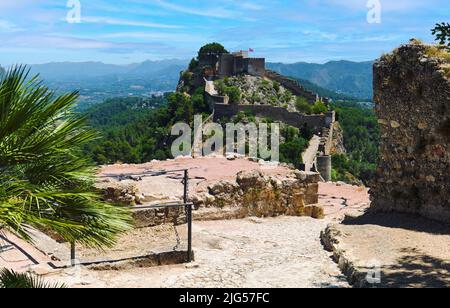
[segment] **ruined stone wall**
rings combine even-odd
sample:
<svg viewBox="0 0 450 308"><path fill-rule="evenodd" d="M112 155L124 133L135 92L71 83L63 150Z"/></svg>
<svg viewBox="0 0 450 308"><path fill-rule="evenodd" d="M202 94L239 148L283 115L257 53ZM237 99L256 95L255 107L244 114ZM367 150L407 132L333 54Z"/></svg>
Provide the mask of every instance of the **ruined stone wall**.
<svg viewBox="0 0 450 308"><path fill-rule="evenodd" d="M255 76L265 77L265 71L266 73L265 64L265 58L246 58L248 59L244 59L246 68L248 74Z"/></svg>
<svg viewBox="0 0 450 308"><path fill-rule="evenodd" d="M318 205L318 183L320 179L319 173L295 171L284 176L268 176L259 171L255 170L250 172L242 172L238 173L235 181L223 180L209 186L208 192L195 194L191 199L195 206L194 219L200 220L231 219L242 218L251 216L264 217L270 217L282 215L299 216L309 216L315 218L323 218L323 209Z"/></svg>
<svg viewBox="0 0 450 308"><path fill-rule="evenodd" d="M371 189L372 206L374 210L407 212L418 214L441 221L450 222L450 111L449 54L435 47L425 46L417 42L412 42L379 59L374 65L374 99L381 129L381 156L376 177Z"/></svg>
<svg viewBox="0 0 450 308"><path fill-rule="evenodd" d="M216 104L224 104L228 105L229 101L229 97L227 96L212 95L207 92L205 92L205 100L209 107L211 111L214 111Z"/></svg>
<svg viewBox="0 0 450 308"><path fill-rule="evenodd" d="M302 86L296 81L290 78L281 75L275 72L268 70L266 70L265 76L270 79L278 82L284 87L293 93L294 95L303 97L307 99L309 103L314 104L318 99L322 99L325 103L329 103L327 98L321 98L315 93L306 89Z"/></svg>
<svg viewBox="0 0 450 308"><path fill-rule="evenodd" d="M232 76L234 71L234 56L231 54L222 54L220 58L219 65L219 76L222 77L228 76Z"/></svg>
<svg viewBox="0 0 450 308"><path fill-rule="evenodd" d="M318 173L293 170L282 175L270 175L258 170L252 171L242 171L237 174L234 180L221 180L212 182L203 189L191 189L188 200L194 204L193 220L212 220L237 219L251 216L270 217L281 215L300 216L309 216L315 218L323 218L323 209L318 204L319 197L318 192L320 177ZM186 220L184 208L165 208L154 205L155 200L146 202L147 197L138 187L139 182L131 183L127 181L107 181L98 184L98 188L102 190L105 201L117 203L119 207L124 205L132 207L132 215L135 228L151 227L163 224L183 224Z"/></svg>
<svg viewBox="0 0 450 308"><path fill-rule="evenodd" d="M251 58L245 57L241 55L231 54L222 54L219 60L219 64L218 73L219 77L233 76L245 73L250 75L263 77L266 71L265 68L265 58Z"/></svg>
<svg viewBox="0 0 450 308"><path fill-rule="evenodd" d="M240 112L248 112L256 116L270 118L298 128L302 128L306 125L312 132L317 134L321 132L323 127L326 127L327 119L327 115L304 115L297 112L289 112L286 108L267 105L254 105L216 104L214 108L214 121L217 121L225 117L226 118L232 117Z"/></svg>
<svg viewBox="0 0 450 308"><path fill-rule="evenodd" d="M234 62L233 75L237 75L242 74L246 72L246 68L244 65L244 58L241 56L234 56Z"/></svg>

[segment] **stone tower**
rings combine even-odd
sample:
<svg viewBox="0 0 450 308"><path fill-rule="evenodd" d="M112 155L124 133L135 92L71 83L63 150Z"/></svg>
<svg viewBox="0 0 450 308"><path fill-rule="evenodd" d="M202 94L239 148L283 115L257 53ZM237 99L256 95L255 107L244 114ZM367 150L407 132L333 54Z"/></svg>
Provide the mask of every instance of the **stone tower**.
<svg viewBox="0 0 450 308"><path fill-rule="evenodd" d="M410 44L402 46L389 55L384 56L374 64L374 100L381 130L380 160L375 181L371 187L372 209L382 211L395 211L419 214L435 220L450 222L450 73L450 55L445 49L434 46L427 46L413 40Z"/></svg>

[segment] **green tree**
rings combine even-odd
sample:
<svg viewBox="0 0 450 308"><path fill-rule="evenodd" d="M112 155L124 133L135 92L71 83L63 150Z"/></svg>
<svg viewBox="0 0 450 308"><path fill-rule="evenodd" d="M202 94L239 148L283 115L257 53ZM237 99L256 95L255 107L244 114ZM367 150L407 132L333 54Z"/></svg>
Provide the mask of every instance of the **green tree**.
<svg viewBox="0 0 450 308"><path fill-rule="evenodd" d="M449 50L450 50L450 23L447 23L443 22L440 24L436 24L435 28L432 29L432 34L436 36L436 40L437 42L438 40L441 45L447 45Z"/></svg>
<svg viewBox="0 0 450 308"><path fill-rule="evenodd" d="M191 71L191 72L195 70L197 68L198 64L198 60L197 60L194 58L192 58L189 64L189 68L188 66L189 71Z"/></svg>
<svg viewBox="0 0 450 308"><path fill-rule="evenodd" d="M302 158L301 155L307 146L309 142L299 136L293 139L284 143L280 144L280 161L287 163L292 163L298 168L302 162Z"/></svg>
<svg viewBox="0 0 450 308"><path fill-rule="evenodd" d="M189 123L193 120L194 112L192 101L190 96L183 93L176 92L170 95L168 99L168 110L171 117L173 123L180 122L184 122Z"/></svg>
<svg viewBox="0 0 450 308"><path fill-rule="evenodd" d="M200 113L208 113L210 112L209 107L204 98L204 91L203 87L199 87L194 93L192 96L192 101L194 112L195 114Z"/></svg>
<svg viewBox="0 0 450 308"><path fill-rule="evenodd" d="M224 47L224 46L219 43L213 42L215 43L211 43L207 44L200 48L199 52L198 53L198 57L199 57L203 54L215 54L220 55L218 54L228 53L228 52Z"/></svg>
<svg viewBox="0 0 450 308"><path fill-rule="evenodd" d="M308 102L306 98L302 97L297 97L296 104L296 108L298 112L303 113L308 115L312 114L312 105Z"/></svg>
<svg viewBox="0 0 450 308"><path fill-rule="evenodd" d="M344 132L344 145L348 154L333 155L332 160L332 164L335 171L335 179L345 181L354 181L356 177L367 185L374 176L379 154L378 148L380 137L379 126L374 111L370 109L353 102L334 102L333 107L337 114L337 118Z"/></svg>
<svg viewBox="0 0 450 308"><path fill-rule="evenodd" d="M315 114L322 114L327 112L328 111L328 107L321 101L317 101L312 107L312 112Z"/></svg>
<svg viewBox="0 0 450 308"><path fill-rule="evenodd" d="M53 231L69 242L79 242L91 247L113 246L119 232L127 230L130 225L130 216L127 210L101 201L99 193L93 188L95 170L78 148L82 145L96 138L96 133L87 127L85 123L86 118L79 116L73 112L74 103L78 97L77 92L56 96L35 77L28 80L26 67L16 67L9 70L0 80L0 229L7 229L24 238L29 240L29 230L33 228Z"/></svg>
<svg viewBox="0 0 450 308"><path fill-rule="evenodd" d="M228 95L229 99L230 99L230 103L239 103L241 98L241 91L239 88L239 87L234 86L230 86L225 88L225 94Z"/></svg>

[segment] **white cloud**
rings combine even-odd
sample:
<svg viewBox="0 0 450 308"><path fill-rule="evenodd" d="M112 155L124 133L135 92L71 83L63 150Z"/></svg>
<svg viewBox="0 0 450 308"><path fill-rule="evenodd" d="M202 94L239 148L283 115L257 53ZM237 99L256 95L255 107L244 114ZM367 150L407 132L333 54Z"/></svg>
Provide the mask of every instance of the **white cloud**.
<svg viewBox="0 0 450 308"><path fill-rule="evenodd" d="M171 3L161 0L155 0L153 3L163 8L174 11L187 14L203 16L207 17L224 18L235 18L237 13L230 10L219 8L212 8L214 9L208 8L200 9L192 8ZM220 5L216 3L215 7L220 7Z"/></svg>
<svg viewBox="0 0 450 308"><path fill-rule="evenodd" d="M13 23L9 22L10 21L0 19L0 32L15 32L22 31L22 29Z"/></svg>
<svg viewBox="0 0 450 308"><path fill-rule="evenodd" d="M426 1L420 0L379 0L381 4L382 11L387 12L404 12L408 11L422 7L426 7L440 1L430 0ZM344 7L348 9L355 10L367 10L367 6L368 0L328 0L326 1L319 1L325 6L329 5L330 3L334 6L339 6Z"/></svg>
<svg viewBox="0 0 450 308"><path fill-rule="evenodd" d="M82 18L82 22L85 23L95 23L112 25L127 26L141 27L154 28L160 28L171 29L182 28L181 26L165 24L157 23L145 22L135 21L105 17L99 17L91 16L87 17L83 16Z"/></svg>
<svg viewBox="0 0 450 308"><path fill-rule="evenodd" d="M189 42L202 41L202 38L197 35L193 35L185 33L174 33L158 32L152 31L150 32L117 32L104 34L99 36L101 38L110 39L119 38L136 39L153 40L157 40L166 41L170 40L170 42Z"/></svg>
<svg viewBox="0 0 450 308"><path fill-rule="evenodd" d="M12 35L7 37L3 37L2 40L3 44L11 48L18 48L16 47L25 48L51 48L74 49L89 49L108 48L112 47L113 43L99 41L90 39L82 39L70 37L57 36L49 35L28 34L26 35Z"/></svg>

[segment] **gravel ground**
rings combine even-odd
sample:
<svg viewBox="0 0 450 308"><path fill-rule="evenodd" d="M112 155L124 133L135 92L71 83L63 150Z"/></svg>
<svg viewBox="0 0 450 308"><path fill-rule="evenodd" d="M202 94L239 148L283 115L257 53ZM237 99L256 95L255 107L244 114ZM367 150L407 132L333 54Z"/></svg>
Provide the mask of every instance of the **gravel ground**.
<svg viewBox="0 0 450 308"><path fill-rule="evenodd" d="M357 286L368 286L366 277L368 272L373 273L376 268L380 274L377 281L372 286L379 287L396 287L421 288L450 287L450 226L406 214L368 214L344 223L330 226L325 234L325 241L341 260L340 264L346 264L351 281Z"/></svg>
<svg viewBox="0 0 450 308"><path fill-rule="evenodd" d="M193 264L167 266L152 268L140 268L117 271L95 271L84 269L79 272L67 271L54 277L74 287L349 287L337 266L330 258L330 254L324 250L320 242L320 233L327 225L327 220L316 220L306 217L279 217L266 219L250 218L242 220L203 222L197 222L194 226L194 244L196 260Z"/></svg>

